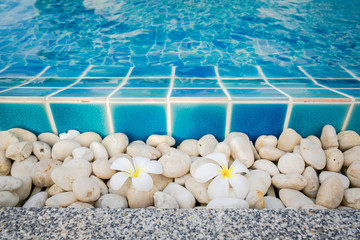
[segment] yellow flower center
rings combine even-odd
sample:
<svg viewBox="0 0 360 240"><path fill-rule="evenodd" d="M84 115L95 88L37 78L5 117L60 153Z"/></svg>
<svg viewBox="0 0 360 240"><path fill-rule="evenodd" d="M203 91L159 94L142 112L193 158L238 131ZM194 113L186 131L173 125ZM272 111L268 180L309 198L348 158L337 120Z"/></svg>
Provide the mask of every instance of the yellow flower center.
<svg viewBox="0 0 360 240"><path fill-rule="evenodd" d="M232 168L227 169L226 167L223 167L222 170L219 171L223 179L224 178L231 178L232 176L232 170L233 172Z"/></svg>
<svg viewBox="0 0 360 240"><path fill-rule="evenodd" d="M132 176L133 177L139 177L139 175L142 171L138 169L135 169L135 172L131 171L130 173Z"/></svg>

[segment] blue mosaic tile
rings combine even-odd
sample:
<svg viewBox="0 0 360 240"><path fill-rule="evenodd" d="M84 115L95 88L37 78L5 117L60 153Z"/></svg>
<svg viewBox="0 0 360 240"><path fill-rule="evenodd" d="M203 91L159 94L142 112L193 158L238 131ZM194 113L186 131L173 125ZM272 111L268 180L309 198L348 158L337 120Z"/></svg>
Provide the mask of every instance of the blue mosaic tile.
<svg viewBox="0 0 360 240"><path fill-rule="evenodd" d="M334 99L345 98L345 99L348 97L339 94L335 92L325 89L287 89L283 88L282 90L286 93L290 95L292 97L296 99L296 98L307 99L330 99L330 98Z"/></svg>
<svg viewBox="0 0 360 240"><path fill-rule="evenodd" d="M170 78L134 78L136 79L131 78L130 80L129 78L127 82L124 86L123 84L123 88L139 88L137 87L146 88L168 88L170 84Z"/></svg>
<svg viewBox="0 0 360 240"><path fill-rule="evenodd" d="M0 93L0 96L7 97L44 97L58 90L59 89L49 88L16 88Z"/></svg>
<svg viewBox="0 0 360 240"><path fill-rule="evenodd" d="M287 100L288 98L277 90L270 88L272 89L228 89L228 91L233 100Z"/></svg>
<svg viewBox="0 0 360 240"><path fill-rule="evenodd" d="M244 65L246 66L219 66L218 68L219 76L222 78L261 78L261 76L258 71L256 67L254 66L248 65Z"/></svg>
<svg viewBox="0 0 360 240"><path fill-rule="evenodd" d="M282 131L287 109L287 104L234 104L233 106L230 132L243 132L247 134L251 140L255 142L258 137L262 135L272 135L279 136Z"/></svg>
<svg viewBox="0 0 360 240"><path fill-rule="evenodd" d="M349 104L294 104L291 115L289 124L289 128L292 128L298 132L302 137L306 137L310 135L315 135L320 137L323 126L327 124L333 125L337 132L340 130L349 108Z"/></svg>
<svg viewBox="0 0 360 240"><path fill-rule="evenodd" d="M216 78L216 76L215 71L213 66L200 66L198 67L176 67L176 69L175 76L180 77L185 77L204 78Z"/></svg>
<svg viewBox="0 0 360 240"><path fill-rule="evenodd" d="M182 141L189 138L198 139L207 134L213 134L220 142L224 139L226 119L227 104L209 104L171 103L172 125L173 132L172 135L175 138L177 146Z"/></svg>
<svg viewBox="0 0 360 240"><path fill-rule="evenodd" d="M267 84L264 80L260 79L236 79L238 80L232 79L223 79L222 82L226 88L271 88L271 86Z"/></svg>
<svg viewBox="0 0 360 240"><path fill-rule="evenodd" d="M346 66L347 69L353 73L356 77L360 78L360 67L359 64L356 68L356 66Z"/></svg>
<svg viewBox="0 0 360 240"><path fill-rule="evenodd" d="M226 97L226 95L223 91L222 89L199 89L196 88L192 89L173 89L171 95L171 97L183 98L188 97L195 97L193 98L204 97L215 98L222 97Z"/></svg>
<svg viewBox="0 0 360 240"><path fill-rule="evenodd" d="M114 128L115 132L120 132L124 133L128 136L130 141L138 140L142 140L146 141L147 137L153 134L160 134L162 135L167 134L166 115L166 104L161 105L139 104L140 105L131 104L133 105L119 104L111 104L111 108L113 116Z"/></svg>
<svg viewBox="0 0 360 240"><path fill-rule="evenodd" d="M103 137L109 134L108 121L106 115L106 108L105 104L99 104L93 103L89 104L85 103L78 104L74 103L69 104L67 103L50 103L51 108L57 129L58 133L66 132L71 129L75 129L81 132L93 131L99 133Z"/></svg>
<svg viewBox="0 0 360 240"><path fill-rule="evenodd" d="M115 66L95 66L91 68L89 72L87 72L86 77L125 77L129 71L130 69L130 68Z"/></svg>
<svg viewBox="0 0 360 240"><path fill-rule="evenodd" d="M86 78L82 79L71 88L111 88L115 89L117 87L121 84L122 80L121 78Z"/></svg>
<svg viewBox="0 0 360 240"><path fill-rule="evenodd" d="M261 66L261 68L264 74L267 78L293 78L306 77L306 75L295 66L291 67L281 67L274 65L264 65L266 66Z"/></svg>
<svg viewBox="0 0 360 240"><path fill-rule="evenodd" d="M138 98L143 99L147 98L151 99L158 98L166 99L168 91L168 89L127 89L123 88L125 89L120 89L109 99L117 99L115 98L123 99L130 98L130 99L134 98Z"/></svg>
<svg viewBox="0 0 360 240"><path fill-rule="evenodd" d="M23 128L29 130L37 135L44 132L52 132L51 128L46 112L44 105L40 103L0 103L0 110L1 114L0 121L0 131L6 130L17 127L18 128Z"/></svg>
<svg viewBox="0 0 360 240"><path fill-rule="evenodd" d="M48 69L41 77L70 77L75 78L80 77L82 73L86 70L86 66L79 66L75 65L77 66L53 66Z"/></svg>
<svg viewBox="0 0 360 240"><path fill-rule="evenodd" d="M20 85L24 83L29 81L29 79L13 78L0 78L0 87L8 88Z"/></svg>
<svg viewBox="0 0 360 240"><path fill-rule="evenodd" d="M220 85L219 85L217 80L215 79L202 79L184 78L176 78L174 82L174 88L220 88Z"/></svg>
<svg viewBox="0 0 360 240"><path fill-rule="evenodd" d="M360 89L335 89L338 91L344 93L353 97L356 98L357 102L358 101L360 100Z"/></svg>
<svg viewBox="0 0 360 240"><path fill-rule="evenodd" d="M170 77L171 75L172 68L169 66L154 66L150 67L134 67L131 73L130 77Z"/></svg>
<svg viewBox="0 0 360 240"><path fill-rule="evenodd" d="M270 83L276 87L281 88L322 88L322 87L314 83L312 80L308 79L268 79L269 83Z"/></svg>
<svg viewBox="0 0 360 240"><path fill-rule="evenodd" d="M308 74L314 78L352 78L352 76L343 69L341 67L335 66L323 66L319 65L317 66L307 67L303 67L303 68Z"/></svg>
<svg viewBox="0 0 360 240"><path fill-rule="evenodd" d="M31 66L33 67L25 66L11 66L2 72L0 72L0 77L33 77L37 76L40 72L44 70L46 66Z"/></svg>
<svg viewBox="0 0 360 240"><path fill-rule="evenodd" d="M50 88L55 87L60 87L58 88L66 87L70 85L76 81L76 79L66 78L38 78L24 85L23 87L46 87Z"/></svg>
<svg viewBox="0 0 360 240"><path fill-rule="evenodd" d="M85 97L94 98L105 98L115 89L109 89L91 88L68 88L70 89L66 89L58 93L51 97L66 97L70 98L75 97L82 97L87 98Z"/></svg>
<svg viewBox="0 0 360 240"><path fill-rule="evenodd" d="M352 114L347 127L346 129L356 131L359 135L360 133L360 104L355 104Z"/></svg>
<svg viewBox="0 0 360 240"><path fill-rule="evenodd" d="M360 88L360 81L355 79L316 79L317 82L331 88Z"/></svg>

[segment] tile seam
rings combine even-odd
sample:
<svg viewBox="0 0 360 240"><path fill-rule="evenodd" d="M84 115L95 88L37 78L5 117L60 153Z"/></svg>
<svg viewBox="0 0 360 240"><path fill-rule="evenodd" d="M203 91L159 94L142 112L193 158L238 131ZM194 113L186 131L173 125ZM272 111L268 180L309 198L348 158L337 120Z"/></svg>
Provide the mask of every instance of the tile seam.
<svg viewBox="0 0 360 240"><path fill-rule="evenodd" d="M353 72L346 68L341 65L339 66L346 71L348 73L354 78L359 81L360 81L360 78L353 73Z"/></svg>
<svg viewBox="0 0 360 240"><path fill-rule="evenodd" d="M1 68L0 73L4 71L10 67L10 65L6 66L2 69Z"/></svg>
<svg viewBox="0 0 360 240"><path fill-rule="evenodd" d="M173 66L171 71L171 76L169 88L166 99L166 122L167 134L168 136L172 136L172 122L171 105L171 99L170 99L174 84L175 78L175 74L176 68L177 67Z"/></svg>

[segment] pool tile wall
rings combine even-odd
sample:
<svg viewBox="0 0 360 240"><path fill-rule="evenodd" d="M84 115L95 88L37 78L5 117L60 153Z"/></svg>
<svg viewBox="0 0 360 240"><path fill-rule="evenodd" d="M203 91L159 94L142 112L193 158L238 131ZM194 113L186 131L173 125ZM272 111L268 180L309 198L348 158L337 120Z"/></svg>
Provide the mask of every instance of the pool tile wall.
<svg viewBox="0 0 360 240"><path fill-rule="evenodd" d="M360 86L359 69L348 69L342 66L296 67L287 68L281 67L237 66L168 67L164 66L145 67L91 66L9 66L0 68L0 108L2 115L0 119L0 131L13 127L22 127L38 133L47 131L60 133L74 128L82 132L95 131L103 136L115 132L125 132L131 141L137 139L146 140L147 136L153 134L168 134L173 136L178 143L187 138L197 139L206 134L212 134L220 141L231 131L246 132L253 141L261 134L279 135L284 128L292 127L304 137L313 134L320 135L323 125L332 124L337 131L349 129L360 132Z"/></svg>

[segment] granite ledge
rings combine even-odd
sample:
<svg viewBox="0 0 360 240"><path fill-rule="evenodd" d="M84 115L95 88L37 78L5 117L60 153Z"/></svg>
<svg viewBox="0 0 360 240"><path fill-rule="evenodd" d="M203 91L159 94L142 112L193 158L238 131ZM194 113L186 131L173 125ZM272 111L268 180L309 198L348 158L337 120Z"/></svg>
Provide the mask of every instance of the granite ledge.
<svg viewBox="0 0 360 240"><path fill-rule="evenodd" d="M0 239L106 239L113 238L120 239L159 238L174 239L178 238L185 239L207 239L211 238L230 239L238 238L273 239L299 239L303 238L326 239L360 239L360 211L352 210L338 210L334 211L324 210L261 210L243 209L235 210L195 209L191 210L155 209L71 209L49 208L33 208L29 209L19 208L0 208Z"/></svg>

